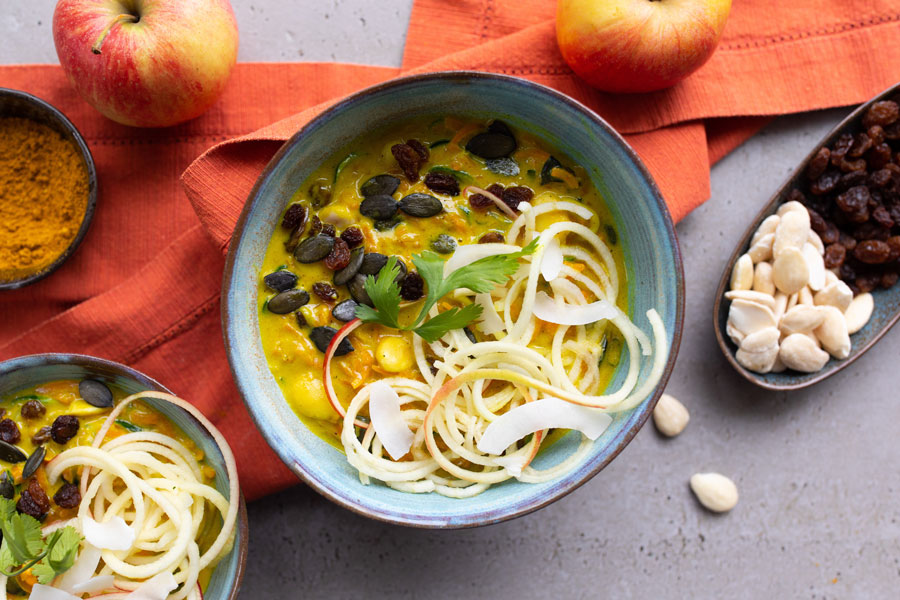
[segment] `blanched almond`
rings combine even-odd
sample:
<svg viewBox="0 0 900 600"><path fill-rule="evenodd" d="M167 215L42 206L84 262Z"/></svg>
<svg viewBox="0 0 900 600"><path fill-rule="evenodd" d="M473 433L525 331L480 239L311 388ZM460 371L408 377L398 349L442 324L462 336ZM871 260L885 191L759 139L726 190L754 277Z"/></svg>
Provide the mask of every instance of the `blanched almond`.
<svg viewBox="0 0 900 600"><path fill-rule="evenodd" d="M748 254L743 254L736 262L733 268L730 285L732 290L751 290L753 282L753 262Z"/></svg>
<svg viewBox="0 0 900 600"><path fill-rule="evenodd" d="M789 299L788 295L778 291L776 291L774 297L775 307L774 314L777 323L785 313L787 309L788 299Z"/></svg>
<svg viewBox="0 0 900 600"><path fill-rule="evenodd" d="M773 296L771 295L756 291L750 290L733 290L725 293L725 297L730 300L740 299L761 304L773 310L775 309L775 302Z"/></svg>
<svg viewBox="0 0 900 600"><path fill-rule="evenodd" d="M824 319L822 323L814 332L819 341L827 352L837 359L845 359L849 354L851 347L847 324L843 312L832 306L822 306L817 309L823 313Z"/></svg>
<svg viewBox="0 0 900 600"><path fill-rule="evenodd" d="M746 300L736 299L731 304L729 311L728 321L738 330L746 336L759 330L768 327L774 327L776 324L772 310L765 306L754 302L750 302Z"/></svg>
<svg viewBox="0 0 900 600"><path fill-rule="evenodd" d="M743 340L745 336L746 337L744 333L735 328L731 320L730 319L726 321L726 332L729 337L736 346L740 346L740 344Z"/></svg>
<svg viewBox="0 0 900 600"><path fill-rule="evenodd" d="M681 433L688 423L690 417L687 409L682 403L672 396L664 393L659 399L653 413L654 424L661 433L669 437L675 436Z"/></svg>
<svg viewBox="0 0 900 600"><path fill-rule="evenodd" d="M751 239L750 246L753 246L758 241L768 234L774 234L780 219L779 215L769 215L760 225Z"/></svg>
<svg viewBox="0 0 900 600"><path fill-rule="evenodd" d="M825 284L826 286L830 284L840 280L838 276L834 271L830 269L826 269L825 276Z"/></svg>
<svg viewBox="0 0 900 600"><path fill-rule="evenodd" d="M767 262L760 262L755 265L754 271L753 290L771 296L775 295L775 286L772 277L772 265Z"/></svg>
<svg viewBox="0 0 900 600"><path fill-rule="evenodd" d="M751 258L754 264L757 263L770 260L772 257L772 249L775 236L772 232L763 236L752 244L747 253Z"/></svg>
<svg viewBox="0 0 900 600"><path fill-rule="evenodd" d="M824 255L824 244L819 235L815 231L811 230L807 241L815 248L820 255Z"/></svg>
<svg viewBox="0 0 900 600"><path fill-rule="evenodd" d="M811 290L816 291L821 290L825 284L825 267L823 257L813 245L808 242L801 248L809 270L809 278L808 285Z"/></svg>
<svg viewBox="0 0 900 600"><path fill-rule="evenodd" d="M799 251L808 240L810 229L810 221L808 212L804 208L803 211L795 210L788 211L781 216L781 220L776 228L773 246L773 256L777 260L784 250L791 248Z"/></svg>
<svg viewBox="0 0 900 600"><path fill-rule="evenodd" d="M737 361L748 370L763 374L770 372L779 354L779 348L777 344L769 348L760 352L749 352L741 348L738 349L735 356Z"/></svg>
<svg viewBox="0 0 900 600"><path fill-rule="evenodd" d="M739 499L737 487L732 480L718 473L697 473L690 478L690 486L698 500L705 508L714 512L727 512L735 507Z"/></svg>
<svg viewBox="0 0 900 600"><path fill-rule="evenodd" d="M844 314L846 321L849 334L854 334L863 328L871 317L874 307L874 301L873 296L869 293L862 293L852 299Z"/></svg>
<svg viewBox="0 0 900 600"><path fill-rule="evenodd" d="M816 307L807 305L801 305L799 304L787 311L781 319L779 325L780 330L788 335L795 333L799 333L812 331L821 325L825 318L825 314Z"/></svg>
<svg viewBox="0 0 900 600"><path fill-rule="evenodd" d="M792 308L797 305L798 301L799 293L795 293L788 296L788 300L786 306L786 310L790 310Z"/></svg>
<svg viewBox="0 0 900 600"><path fill-rule="evenodd" d="M770 371L770 372L775 373L779 373L784 372L787 368L782 361L779 354L774 363Z"/></svg>
<svg viewBox="0 0 900 600"><path fill-rule="evenodd" d="M828 284L814 296L814 303L818 306L833 306L842 312L846 311L853 299L853 294L847 284L839 280L832 283Z"/></svg>
<svg viewBox="0 0 900 600"><path fill-rule="evenodd" d="M829 354L819 348L815 342L803 333L788 335L781 343L778 356L786 367L803 372L811 373L821 370L829 360Z"/></svg>
<svg viewBox="0 0 900 600"><path fill-rule="evenodd" d="M807 283L809 279L809 269L801 249L789 246L782 249L780 254L776 256L773 266L773 281L778 289L787 294L792 294L800 291ZM799 213L791 212L782 220L782 225L785 219Z"/></svg>
<svg viewBox="0 0 900 600"><path fill-rule="evenodd" d="M748 335L741 341L740 348L746 352L753 353L767 352L773 349L777 349L780 333L776 327L768 327L759 330Z"/></svg>
<svg viewBox="0 0 900 600"><path fill-rule="evenodd" d="M812 292L808 286L804 286L798 293L798 305L805 305L812 306L814 305L813 296Z"/></svg>
<svg viewBox="0 0 900 600"><path fill-rule="evenodd" d="M793 211L797 211L805 213L808 221L808 212L805 206L801 203L797 201L790 201L781 205L776 212L776 216L783 217L787 213Z"/></svg>

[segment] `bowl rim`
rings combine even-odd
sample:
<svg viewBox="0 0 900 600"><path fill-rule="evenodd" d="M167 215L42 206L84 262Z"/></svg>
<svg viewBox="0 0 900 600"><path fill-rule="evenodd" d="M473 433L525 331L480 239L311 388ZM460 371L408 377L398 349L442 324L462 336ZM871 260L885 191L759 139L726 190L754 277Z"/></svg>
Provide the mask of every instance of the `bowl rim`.
<svg viewBox="0 0 900 600"><path fill-rule="evenodd" d="M635 151L614 128L592 109L563 93L543 85L519 77L482 71L450 70L400 77L365 88L348 96L325 109L295 132L279 149L258 177L246 200L230 241L225 263L221 295L221 317L229 364L234 380L252 420L266 441L288 468L305 483L332 502L361 516L388 523L424 529L460 529L495 524L529 514L562 498L589 481L608 465L630 442L646 422L671 376L682 338L684 315L684 276L682 255L670 212L653 177ZM636 421L605 459L577 480L569 482L567 487L555 489L543 497L535 497L501 513L493 512L470 513L455 517L451 524L433 516L406 515L402 518L365 506L358 497L350 498L337 493L325 484L325 480L295 458L284 448L275 443L249 399L249 383L238 378L236 366L241 360L234 349L228 294L235 276L237 250L245 233L247 219L261 201L260 190L275 168L296 144L325 121L338 117L342 111L366 100L369 96L429 80L439 80L451 83L468 82L474 79L492 81L515 88L524 88L544 95L581 113L605 131L633 163L646 183L663 221L666 238L670 244L675 264L675 322L672 331L672 342L664 371L649 401L645 401Z"/></svg>
<svg viewBox="0 0 900 600"><path fill-rule="evenodd" d="M0 378L19 369L62 364L70 364L92 369L101 369L115 372L133 379L148 388L146 389L172 394L170 390L153 378L127 365L110 360L78 353L40 353L20 356L0 361ZM249 519L245 499L241 492L237 523L240 542L236 549L238 553L235 575L231 583L231 589L222 600L237 600L247 564L249 533ZM192 420L196 421L192 415L186 413Z"/></svg>
<svg viewBox="0 0 900 600"><path fill-rule="evenodd" d="M753 234L765 218L775 213L786 200L786 193L804 174L806 167L821 147L831 144L842 134L860 120L864 113L872 104L900 93L900 81L857 106L818 141L764 204L749 225L725 263L714 300L712 313L713 327L718 346L731 366L746 380L762 388L774 391L789 391L802 389L820 382L850 366L876 344L900 319L900 310L896 311L879 332L861 346L852 348L850 356L843 360L836 360L832 356L821 370L813 374L797 374L813 376L788 383L774 383L768 380L768 373L763 374L752 372L737 362L730 340L724 332L721 317L725 307L724 295L729 284L732 268L739 257L746 252Z"/></svg>
<svg viewBox="0 0 900 600"><path fill-rule="evenodd" d="M39 110L48 115L49 119L59 125L64 130L71 135L77 148L85 163L88 175L88 199L84 215L76 235L63 252L49 265L40 271L18 279L0 281L0 291L18 289L37 282L50 275L75 253L86 235L94 215L98 198L98 182L95 163L89 148L81 134L71 121L58 109L46 101L24 91L0 87L0 97L14 97L34 106ZM0 118L11 117L15 119L15 115L7 115L3 114Z"/></svg>

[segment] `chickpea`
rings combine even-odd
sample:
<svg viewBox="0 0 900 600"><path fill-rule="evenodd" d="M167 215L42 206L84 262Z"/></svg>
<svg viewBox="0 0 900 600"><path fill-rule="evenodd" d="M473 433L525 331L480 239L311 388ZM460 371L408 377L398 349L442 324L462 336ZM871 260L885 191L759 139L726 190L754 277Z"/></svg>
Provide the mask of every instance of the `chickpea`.
<svg viewBox="0 0 900 600"><path fill-rule="evenodd" d="M414 363L414 357L412 349L410 345L404 338L395 336L386 336L381 339L378 344L376 350L376 358L380 366L387 371L394 373L398 373L411 368Z"/></svg>

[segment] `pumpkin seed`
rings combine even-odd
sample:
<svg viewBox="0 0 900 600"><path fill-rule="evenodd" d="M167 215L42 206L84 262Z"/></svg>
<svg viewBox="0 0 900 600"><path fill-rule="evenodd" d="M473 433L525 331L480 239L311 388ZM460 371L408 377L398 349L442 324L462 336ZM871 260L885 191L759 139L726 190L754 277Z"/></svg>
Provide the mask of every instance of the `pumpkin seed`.
<svg viewBox="0 0 900 600"><path fill-rule="evenodd" d="M451 236L447 234L439 234L436 239L432 241L431 246L437 252L441 254L452 254L455 250L457 246L457 241Z"/></svg>
<svg viewBox="0 0 900 600"><path fill-rule="evenodd" d="M481 158L488 159L495 159L509 156L517 147L515 139L510 136L505 134L488 132L479 134L470 139L466 146L466 150L475 155Z"/></svg>
<svg viewBox="0 0 900 600"><path fill-rule="evenodd" d="M390 219L396 214L398 207L398 203L390 195L382 194L376 194L378 195L368 196L360 203L359 210L362 215L377 220L386 220Z"/></svg>
<svg viewBox="0 0 900 600"><path fill-rule="evenodd" d="M376 220L374 223L374 228L378 231L382 232L389 231L393 229L404 221L398 216L393 217L395 218L384 220Z"/></svg>
<svg viewBox="0 0 900 600"><path fill-rule="evenodd" d="M27 460L27 455L21 450L15 446L4 441L0 440L0 460L10 463L18 463Z"/></svg>
<svg viewBox="0 0 900 600"><path fill-rule="evenodd" d="M0 496L12 500L15 494L15 487L8 472L4 472L0 478Z"/></svg>
<svg viewBox="0 0 900 600"><path fill-rule="evenodd" d="M325 354L333 337L337 334L338 330L334 328L326 326L320 326L312 329L310 333L310 338L319 350ZM339 343L333 356L340 356L345 355L354 350L354 348L348 339L346 338Z"/></svg>
<svg viewBox="0 0 900 600"><path fill-rule="evenodd" d="M351 250L350 260L346 267L334 273L333 282L336 285L346 285L359 271L364 259L364 250L362 246Z"/></svg>
<svg viewBox="0 0 900 600"><path fill-rule="evenodd" d="M93 406L100 408L113 407L113 395L111 391L105 384L100 381L92 379L84 379L79 384L79 393L84 401Z"/></svg>
<svg viewBox="0 0 900 600"><path fill-rule="evenodd" d="M356 317L356 310L359 305L355 300L349 299L337 304L332 311L332 316L339 321L348 322L352 320Z"/></svg>
<svg viewBox="0 0 900 600"><path fill-rule="evenodd" d="M375 275L384 267L387 262L388 258L386 255L378 253L366 253L363 257L363 259L358 271L360 274L367 275Z"/></svg>
<svg viewBox="0 0 900 600"><path fill-rule="evenodd" d="M400 179L391 175L385 174L381 174L371 178L362 185L360 189L361 195L365 198L377 195L391 195L396 191L400 184Z"/></svg>
<svg viewBox="0 0 900 600"><path fill-rule="evenodd" d="M492 159L486 160L486 168L490 171L497 174L508 176L515 176L519 175L520 171L518 164L512 158L504 157L505 158Z"/></svg>
<svg viewBox="0 0 900 600"><path fill-rule="evenodd" d="M289 271L285 270L279 270L264 276L264 284L270 289L277 292L281 292L286 291L295 287L298 279L296 275Z"/></svg>
<svg viewBox="0 0 900 600"><path fill-rule="evenodd" d="M365 288L366 275L361 274L357 274L349 281L348 288L352 297L357 303L372 306L374 305Z"/></svg>
<svg viewBox="0 0 900 600"><path fill-rule="evenodd" d="M433 196L422 193L413 193L402 198L399 203L400 210L409 215L416 217L425 218L435 216L443 211L443 206L440 200Z"/></svg>
<svg viewBox="0 0 900 600"><path fill-rule="evenodd" d="M563 182L563 180L552 175L553 170L559 168L574 175L574 173L570 168L563 166L555 157L550 156L545 162L541 170L541 184L545 185L552 182Z"/></svg>
<svg viewBox="0 0 900 600"><path fill-rule="evenodd" d="M286 314L294 311L308 303L310 299L309 293L304 290L292 289L280 293L273 297L268 301L267 308L270 312L277 314Z"/></svg>
<svg viewBox="0 0 900 600"><path fill-rule="evenodd" d="M25 463L22 474L22 478L26 479L32 476L43 462L44 458L46 454L46 450L43 446L39 445L34 450Z"/></svg>
<svg viewBox="0 0 900 600"><path fill-rule="evenodd" d="M302 241L296 248L294 254L295 259L302 263L308 264L316 262L325 258L332 250L334 243L334 238L330 236L322 234L318 234Z"/></svg>

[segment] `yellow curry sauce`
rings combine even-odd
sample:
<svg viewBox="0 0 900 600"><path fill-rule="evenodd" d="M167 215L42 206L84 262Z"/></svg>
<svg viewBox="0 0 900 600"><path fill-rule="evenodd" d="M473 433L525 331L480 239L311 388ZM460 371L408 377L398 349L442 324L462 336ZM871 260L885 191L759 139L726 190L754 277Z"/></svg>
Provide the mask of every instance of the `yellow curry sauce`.
<svg viewBox="0 0 900 600"><path fill-rule="evenodd" d="M587 225L604 240L612 252L619 272L625 274L623 255L611 217L600 194L594 189L584 169L556 153L563 168L553 169L554 181L542 183L541 173L552 154L537 137L516 129L517 149L509 156L518 166L518 175L500 174L489 169L485 160L465 150L466 142L487 127L489 122L450 118L420 119L363 137L320 166L295 193L288 204L302 203L323 222L335 225L337 236L348 227L358 227L363 232L365 251L399 257L412 270L411 256L430 249L440 234L452 235L458 245L477 244L486 234L506 236L513 221L498 208L473 208L464 190L468 185L486 189L493 184L526 187L534 192L533 205L562 200L581 202L596 213ZM347 287L336 285L337 301L325 301L311 291L315 282L332 282L333 274L321 261L310 264L301 263L285 248L292 232L278 226L268 246L259 275L258 304L261 339L269 366L293 412L316 434L340 450L340 418L328 402L322 378L324 355L309 338L310 327L327 326L339 329L344 323L331 316L334 305L350 297ZM411 334L368 323L349 336L355 351L333 359L332 374L336 394L345 406L359 389L379 378L396 376L421 379L413 358ZM418 192L439 197L445 209L434 217L421 218L400 214L399 223L389 229L360 214L361 186L372 177L388 173L401 180L393 197L397 199ZM390 148L412 138L428 146L428 158L420 172L450 173L459 181L461 193L453 197L428 189L423 178L409 182ZM295 313L277 314L267 309L267 302L277 294L262 281L266 275L287 268L298 277L296 287L310 292L310 301ZM600 370L604 386L610 381L621 352L621 340L611 332ZM549 347L556 327L547 323L529 345ZM561 218L557 213L538 215L536 228L539 232ZM627 286L623 280L617 302L623 309L627 299ZM448 297L437 304L441 311L457 304ZM566 256L569 265L578 270L579 263Z"/></svg>
<svg viewBox="0 0 900 600"><path fill-rule="evenodd" d="M39 466L32 477L39 483L50 500L50 510L43 519L44 524L74 518L79 508L60 508L53 497L66 482L62 480L51 486L43 466L56 456L72 446L90 445L112 408L101 408L88 403L79 394L79 380L58 380L23 389L6 395L0 401L4 420L9 419L17 425L21 438L14 445L30 457L39 444L45 448L44 464ZM187 448L200 463L205 483L212 484L216 471L205 462L204 452L168 418L139 399L127 405L103 439L110 440L128 433L141 430L159 433L175 439ZM50 427L58 417L66 415L76 416L79 424L76 435L64 443L58 443L51 438L39 443L33 439L44 428ZM11 474L16 488L14 500L19 500L22 490L27 488L30 479L22 480L25 462L11 463L0 460L0 471ZM46 409L42 416L28 418L21 413L25 403L37 401ZM204 541L213 540L222 526L219 522L205 522L202 528ZM17 578L26 593L37 580L27 571ZM112 393L114 405L128 395L114 386L107 386ZM214 565L201 574L201 587L206 587ZM79 474L74 472L63 478L77 484Z"/></svg>

